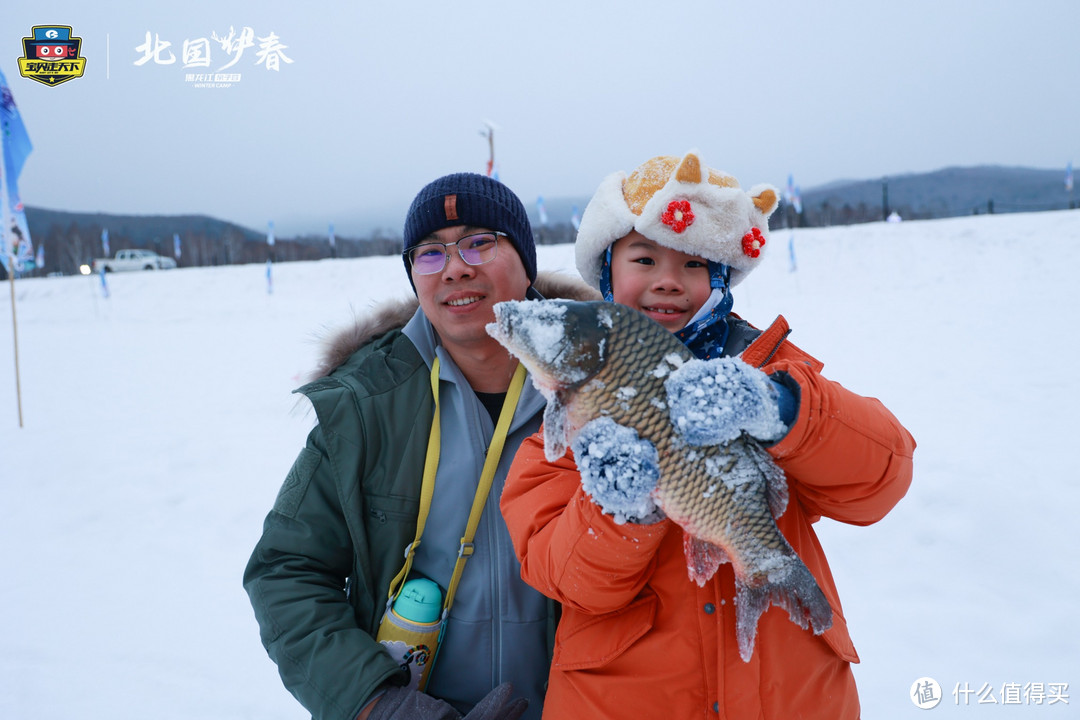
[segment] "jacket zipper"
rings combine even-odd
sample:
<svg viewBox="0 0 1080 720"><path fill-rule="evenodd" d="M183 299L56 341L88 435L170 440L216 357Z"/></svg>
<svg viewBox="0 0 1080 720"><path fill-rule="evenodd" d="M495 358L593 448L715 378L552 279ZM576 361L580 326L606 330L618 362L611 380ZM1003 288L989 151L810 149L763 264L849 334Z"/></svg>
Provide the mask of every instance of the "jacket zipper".
<svg viewBox="0 0 1080 720"><path fill-rule="evenodd" d="M760 369L764 368L771 360L775 355L788 336L793 331L789 328L775 344L772 349L766 357L757 367Z"/></svg>

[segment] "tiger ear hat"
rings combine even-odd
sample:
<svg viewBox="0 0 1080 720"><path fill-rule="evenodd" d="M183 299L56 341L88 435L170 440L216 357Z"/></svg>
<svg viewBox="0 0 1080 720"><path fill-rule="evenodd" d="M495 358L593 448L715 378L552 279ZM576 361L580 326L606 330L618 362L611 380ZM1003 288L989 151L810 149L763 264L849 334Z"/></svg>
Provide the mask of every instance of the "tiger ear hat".
<svg viewBox="0 0 1080 720"><path fill-rule="evenodd" d="M763 183L744 192L732 175L703 166L696 152L691 151L682 157L660 156L648 160L628 175L621 171L610 174L601 183L582 215L575 247L577 267L584 280L599 289L601 263L605 252L610 245L634 230L661 245L731 267L731 284L735 285L760 263L768 237L768 218L778 206L778 193L775 187Z"/></svg>

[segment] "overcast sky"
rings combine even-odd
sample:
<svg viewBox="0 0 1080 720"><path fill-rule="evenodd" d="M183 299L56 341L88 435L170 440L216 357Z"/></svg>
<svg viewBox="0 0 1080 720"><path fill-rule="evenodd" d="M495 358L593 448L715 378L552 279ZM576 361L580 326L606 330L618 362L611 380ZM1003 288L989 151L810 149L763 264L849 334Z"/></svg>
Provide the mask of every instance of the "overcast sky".
<svg viewBox="0 0 1080 720"><path fill-rule="evenodd" d="M488 155L483 122L493 122L498 175L532 207L537 197L588 196L611 170L629 170L652 156L698 149L707 165L735 174L745 188L763 181L783 187L790 172L803 189L842 178L861 179L981 164L1058 168L1080 160L1080 60L1077 56L1078 0L908 0L902 3L844 0L759 3L727 0L554 0L527 3L502 0L324 2L200 0L165 3L56 0L48 4L8 3L0 31L0 61L35 146L19 182L25 204L53 209L144 214L206 214L261 229L272 219L280 233L323 233L332 221L341 236L367 229L373 220L398 233L408 203L423 184L448 171L484 171ZM20 76L17 61L33 25L69 25L82 42L86 76L51 87ZM227 38L231 27L237 36L250 27L256 42L235 60L212 37ZM183 45L209 39L211 67L183 67ZM282 47L277 71L258 61L259 43L273 33ZM240 73L230 87L198 87L188 73ZM148 33L159 54L141 50Z"/></svg>

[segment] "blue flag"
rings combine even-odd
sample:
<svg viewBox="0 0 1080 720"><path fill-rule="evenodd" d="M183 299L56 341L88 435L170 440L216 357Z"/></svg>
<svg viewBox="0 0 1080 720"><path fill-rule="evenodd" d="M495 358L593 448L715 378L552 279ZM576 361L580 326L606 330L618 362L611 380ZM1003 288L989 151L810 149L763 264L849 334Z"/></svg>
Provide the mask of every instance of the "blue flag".
<svg viewBox="0 0 1080 720"><path fill-rule="evenodd" d="M794 208L796 214L801 214L802 210L800 188L794 183L793 174L789 173L785 195L786 202Z"/></svg>
<svg viewBox="0 0 1080 720"><path fill-rule="evenodd" d="M26 129L4 74L0 70L0 130L3 134L4 170L11 210L22 210L21 204L18 200L17 180L32 148Z"/></svg>
<svg viewBox="0 0 1080 720"><path fill-rule="evenodd" d="M103 251L103 257L110 257L109 233L107 227L102 229L101 239Z"/></svg>
<svg viewBox="0 0 1080 720"><path fill-rule="evenodd" d="M6 240L5 247L0 247L0 261L10 273L9 254L17 258L17 270L29 260L29 267L33 267L34 254L17 183L21 171L32 148L26 129L4 74L0 70L0 143L2 143L3 165L0 169L6 189L6 197L0 198L0 202L6 203L4 212L0 214L5 220L7 227L0 228L0 235Z"/></svg>
<svg viewBox="0 0 1080 720"><path fill-rule="evenodd" d="M538 216L540 224L546 226L548 221L548 218L543 197L538 195L537 202L537 206Z"/></svg>
<svg viewBox="0 0 1080 720"><path fill-rule="evenodd" d="M178 262L181 258L182 253L181 242L180 237L178 233L174 233L174 257Z"/></svg>
<svg viewBox="0 0 1080 720"><path fill-rule="evenodd" d="M1066 192L1071 193L1073 189L1073 170L1071 160L1067 165L1066 171L1065 182L1065 186Z"/></svg>

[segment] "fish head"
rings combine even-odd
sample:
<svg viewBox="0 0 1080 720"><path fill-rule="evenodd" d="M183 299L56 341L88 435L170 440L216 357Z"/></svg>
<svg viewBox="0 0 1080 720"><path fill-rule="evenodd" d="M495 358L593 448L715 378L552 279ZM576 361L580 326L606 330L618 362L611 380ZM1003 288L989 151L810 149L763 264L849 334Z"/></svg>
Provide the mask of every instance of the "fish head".
<svg viewBox="0 0 1080 720"><path fill-rule="evenodd" d="M545 455L552 462L564 454L568 443L575 431L577 423L571 420L571 407L578 390L603 370L614 305L609 303L545 300L541 301L506 301L493 306L496 320L486 326L487 332L515 356L529 371L533 383L547 400L544 416Z"/></svg>
<svg viewBox="0 0 1080 720"><path fill-rule="evenodd" d="M494 305L495 321L486 326L487 332L523 363L532 375L534 384L546 395L579 387L599 372L604 365L604 348L611 325L610 316L612 305L603 302L545 301L506 301Z"/></svg>

